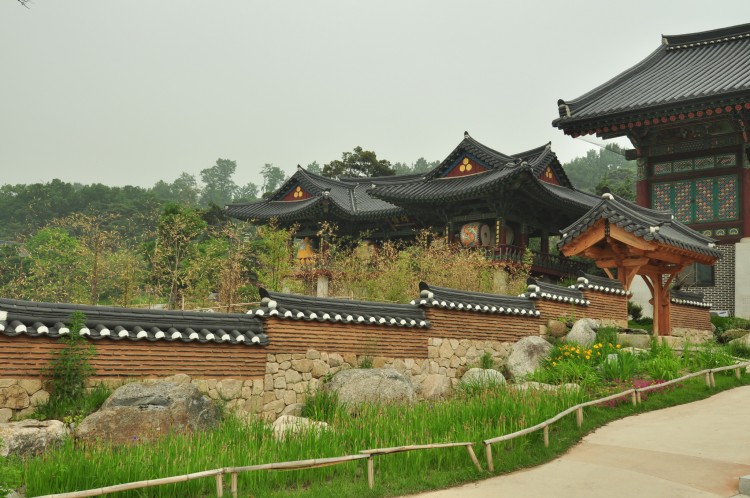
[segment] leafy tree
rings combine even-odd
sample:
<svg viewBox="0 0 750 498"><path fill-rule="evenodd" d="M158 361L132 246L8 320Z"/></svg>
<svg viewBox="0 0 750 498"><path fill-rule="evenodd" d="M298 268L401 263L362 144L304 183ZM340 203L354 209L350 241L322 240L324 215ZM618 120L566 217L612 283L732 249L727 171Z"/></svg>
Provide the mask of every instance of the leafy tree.
<svg viewBox="0 0 750 498"><path fill-rule="evenodd" d="M201 171L201 178L204 184L203 191L201 197L201 205L206 206L212 203L223 206L231 202L234 196L237 186L232 178L236 170L237 165L235 161L226 159L217 159L216 164L211 167Z"/></svg>
<svg viewBox="0 0 750 498"><path fill-rule="evenodd" d="M86 260L82 255L79 241L68 233L65 229L51 227L40 230L23 245L28 255L27 270L20 283L25 298L33 300L57 302L86 302L89 297L88 293Z"/></svg>
<svg viewBox="0 0 750 498"><path fill-rule="evenodd" d="M258 185L252 182L248 182L245 186L239 187L236 191L232 202L237 203L253 201L258 199L258 195L259 189Z"/></svg>
<svg viewBox="0 0 750 498"><path fill-rule="evenodd" d="M390 176L396 173L389 161L383 159L378 160L375 152L364 150L359 145L353 149L353 152L342 152L342 160L335 160L323 166L322 175L331 178L343 176L364 176L368 177L377 176Z"/></svg>
<svg viewBox="0 0 750 498"><path fill-rule="evenodd" d="M612 143L600 150L590 149L585 156L576 158L563 166L573 185L582 190L592 193L598 193L597 190L607 186L613 191L626 198L635 199L635 173L636 169L635 162L626 160L622 149L616 144Z"/></svg>
<svg viewBox="0 0 750 498"><path fill-rule="evenodd" d="M184 172L171 184L161 180L156 183L151 189L151 193L160 200L167 203L175 203L193 206L198 205L200 190L195 176Z"/></svg>
<svg viewBox="0 0 750 498"><path fill-rule="evenodd" d="M280 187L286 179L286 174L279 167L273 166L273 164L266 163L261 170L261 174L263 179L262 189L264 198L272 193Z"/></svg>
<svg viewBox="0 0 750 498"><path fill-rule="evenodd" d="M420 157L411 165L399 162L392 164L395 174L400 175L410 174L426 172L431 170L439 165L441 161L433 161L429 162L424 159L424 157Z"/></svg>
<svg viewBox="0 0 750 498"><path fill-rule="evenodd" d="M322 175L322 171L320 166L317 161L312 161L314 162L310 163L306 166L306 170L309 172L314 173L312 174Z"/></svg>

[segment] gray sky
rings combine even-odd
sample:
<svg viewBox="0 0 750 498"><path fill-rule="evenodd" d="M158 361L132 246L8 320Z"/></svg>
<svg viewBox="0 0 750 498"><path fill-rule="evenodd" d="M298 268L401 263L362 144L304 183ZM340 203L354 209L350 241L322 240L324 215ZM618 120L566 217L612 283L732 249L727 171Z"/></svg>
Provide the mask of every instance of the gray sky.
<svg viewBox="0 0 750 498"><path fill-rule="evenodd" d="M297 164L325 163L358 145L377 151L380 158L411 163L422 155L429 160L442 159L460 142L464 129L484 144L507 153L516 153L548 142L565 162L593 147L552 128L558 98L573 99L644 58L660 44L660 34L679 34L744 23L750 19L749 0L705 1L501 1L384 0L370 1L184 1L34 0L27 10L14 0L0 0L0 184L46 182L56 178L72 182L151 186L159 179L171 181L184 171L197 175L219 157L237 160L236 183L258 182L262 164L271 162L291 174Z"/></svg>

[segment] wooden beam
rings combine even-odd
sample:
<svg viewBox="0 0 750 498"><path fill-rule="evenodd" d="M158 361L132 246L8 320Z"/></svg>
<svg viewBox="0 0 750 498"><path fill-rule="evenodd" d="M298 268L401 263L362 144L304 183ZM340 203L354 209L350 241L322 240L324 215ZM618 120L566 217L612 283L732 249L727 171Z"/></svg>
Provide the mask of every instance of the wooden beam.
<svg viewBox="0 0 750 498"><path fill-rule="evenodd" d="M560 252L564 255L568 257L580 254L580 253L604 239L605 235L604 220L599 220L585 232L572 240L567 244L560 248Z"/></svg>
<svg viewBox="0 0 750 498"><path fill-rule="evenodd" d="M631 247L644 250L653 250L659 245L652 241L647 241L619 227L610 224L610 235L612 238L624 243Z"/></svg>
<svg viewBox="0 0 750 498"><path fill-rule="evenodd" d="M613 280L615 280L615 278L612 273L608 268L603 268L603 270L608 277Z"/></svg>

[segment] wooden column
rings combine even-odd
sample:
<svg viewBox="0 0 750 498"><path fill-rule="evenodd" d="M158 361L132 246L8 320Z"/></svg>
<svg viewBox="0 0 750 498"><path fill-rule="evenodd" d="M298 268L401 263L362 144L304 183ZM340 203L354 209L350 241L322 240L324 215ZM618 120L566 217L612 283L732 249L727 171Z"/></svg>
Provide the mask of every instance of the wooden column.
<svg viewBox="0 0 750 498"><path fill-rule="evenodd" d="M741 201L742 211L741 209L742 217L742 237L750 237L750 162L747 158L743 157L742 160L743 167L741 171L740 179L741 183Z"/></svg>
<svg viewBox="0 0 750 498"><path fill-rule="evenodd" d="M637 161L636 202L638 205L651 208L651 203L647 171L648 172L647 158L641 156Z"/></svg>
<svg viewBox="0 0 750 498"><path fill-rule="evenodd" d="M549 254L549 234L548 230L544 229L542 230L541 241L541 252L544 254Z"/></svg>
<svg viewBox="0 0 750 498"><path fill-rule="evenodd" d="M528 227L526 223L522 223L520 227L520 240L519 245L523 251L524 250L525 250L528 245Z"/></svg>

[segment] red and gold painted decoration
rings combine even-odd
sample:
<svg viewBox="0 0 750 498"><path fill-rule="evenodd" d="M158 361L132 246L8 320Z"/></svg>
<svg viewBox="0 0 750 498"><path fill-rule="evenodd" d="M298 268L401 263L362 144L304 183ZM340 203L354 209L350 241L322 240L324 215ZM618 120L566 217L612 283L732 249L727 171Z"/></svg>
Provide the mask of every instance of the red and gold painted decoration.
<svg viewBox="0 0 750 498"><path fill-rule="evenodd" d="M489 225L479 222L474 222L463 225L460 232L460 238L461 244L465 247L470 247L487 246L491 245L492 239L492 234Z"/></svg>
<svg viewBox="0 0 750 498"><path fill-rule="evenodd" d="M570 135L574 138L581 136L623 131L627 129L646 127L653 125L672 123L686 119L701 118L704 116L721 115L723 113L730 113L733 111L750 110L750 102L745 102L736 104L707 108L705 109L679 113L657 117L641 119L633 119L623 122L588 130L584 129L576 131L569 129L565 130L566 134ZM747 132L743 132L743 137L746 143L750 141Z"/></svg>
<svg viewBox="0 0 750 498"><path fill-rule="evenodd" d="M304 190L299 185L294 188L281 199L283 201L296 201L308 199L312 197L312 195Z"/></svg>
<svg viewBox="0 0 750 498"><path fill-rule="evenodd" d="M479 165L477 162L473 161L467 157L465 157L444 176L450 178L455 177L466 176L483 172L488 170L483 166Z"/></svg>
<svg viewBox="0 0 750 498"><path fill-rule="evenodd" d="M539 177L539 179L545 182L556 185L561 185L557 177L557 176L549 165L548 165L543 173Z"/></svg>

